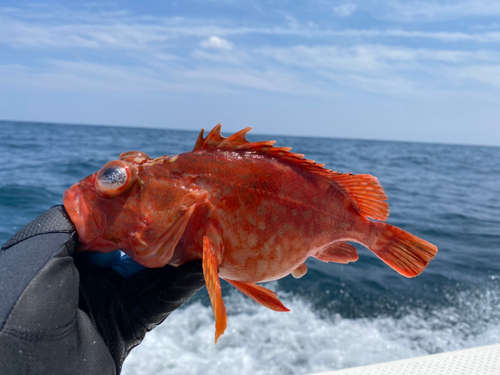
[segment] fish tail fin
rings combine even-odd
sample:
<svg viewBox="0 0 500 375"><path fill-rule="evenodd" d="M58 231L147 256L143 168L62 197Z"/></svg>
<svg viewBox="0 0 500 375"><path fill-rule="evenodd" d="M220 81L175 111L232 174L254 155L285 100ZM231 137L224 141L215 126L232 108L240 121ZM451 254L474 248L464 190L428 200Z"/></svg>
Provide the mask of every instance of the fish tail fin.
<svg viewBox="0 0 500 375"><path fill-rule="evenodd" d="M406 277L414 277L420 274L434 257L438 250L436 246L399 228L386 223L378 222L371 222L372 228L369 242L367 247L394 270Z"/></svg>

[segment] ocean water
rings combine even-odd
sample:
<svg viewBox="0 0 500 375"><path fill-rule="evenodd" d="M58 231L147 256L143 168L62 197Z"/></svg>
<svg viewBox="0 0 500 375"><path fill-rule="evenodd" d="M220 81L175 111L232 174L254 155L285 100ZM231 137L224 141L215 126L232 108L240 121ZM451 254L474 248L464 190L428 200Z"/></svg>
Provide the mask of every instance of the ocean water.
<svg viewBox="0 0 500 375"><path fill-rule="evenodd" d="M206 290L201 290L191 302L171 315L167 321L148 335L142 345L135 349L124 364L123 374L305 374L492 344L500 342L500 148L472 146L258 135L250 133L248 139L253 141L275 139L278 146L286 146L337 171L377 175L388 196L391 212L388 222L436 244L440 251L423 274L413 279L406 279L388 267L367 249L359 247L359 261L346 265L322 263L313 259L308 261L309 272L300 281L289 277L265 285L275 291L291 312L279 313L263 308L223 282L223 293L229 316L227 331L214 346L214 320ZM43 211L55 204L62 204L62 191L125 151L141 150L153 157L191 151L198 132L168 130L4 122L0 123L0 151L3 156L0 166L0 244Z"/></svg>

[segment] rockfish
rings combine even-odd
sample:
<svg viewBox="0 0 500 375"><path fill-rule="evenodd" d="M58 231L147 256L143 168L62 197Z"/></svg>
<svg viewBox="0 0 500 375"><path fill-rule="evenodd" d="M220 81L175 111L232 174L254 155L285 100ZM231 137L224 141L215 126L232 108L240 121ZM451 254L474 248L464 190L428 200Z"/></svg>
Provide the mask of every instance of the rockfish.
<svg viewBox="0 0 500 375"><path fill-rule="evenodd" d="M307 273L306 258L314 257L324 262L346 263L358 260L356 249L346 241L356 242L366 247L403 276L413 277L421 273L437 252L437 247L397 227L384 223L389 214L387 198L377 179L369 174L357 175L332 171L300 154L290 152L291 148L273 147L274 141L249 142L244 138L251 128L244 129L226 138L220 135L220 123L205 138L203 128L191 152L152 159L147 154L137 151L122 153L117 160L108 162L97 172L85 178L64 192L64 205L78 232L80 250L108 252L120 249L145 267L177 266L202 258L204 276L214 312L216 325L215 343L227 327L227 316L221 293L220 278L224 280L260 304L276 311L289 311L273 292L255 283L280 279L290 274L298 278Z"/></svg>

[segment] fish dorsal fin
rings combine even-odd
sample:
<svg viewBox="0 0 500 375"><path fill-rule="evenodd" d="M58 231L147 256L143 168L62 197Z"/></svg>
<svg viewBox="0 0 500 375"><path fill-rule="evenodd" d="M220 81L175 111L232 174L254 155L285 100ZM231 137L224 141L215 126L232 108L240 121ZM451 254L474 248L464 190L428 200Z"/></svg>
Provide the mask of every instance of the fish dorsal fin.
<svg viewBox="0 0 500 375"><path fill-rule="evenodd" d="M193 151L212 149L246 149L255 151L258 150L264 150L272 147L275 141L268 141L251 143L246 140L245 135L253 128L248 127L226 138L222 136L220 132L221 128L221 123L215 126L205 138L203 137L204 133L204 129L202 129L194 147Z"/></svg>
<svg viewBox="0 0 500 375"><path fill-rule="evenodd" d="M386 201L387 197L376 177L367 174L361 175L356 175L348 173L340 173L324 168L324 164L319 164L312 160L305 159L303 154L292 153L290 147L274 147L275 141L248 142L244 136L251 130L250 126L226 138L221 135L221 124L219 124L212 129L208 135L204 138L204 129L202 129L194 147L193 151L210 150L240 150L261 152L323 177L329 180L331 184L343 192L361 215L377 220L385 221L389 214L389 207Z"/></svg>
<svg viewBox="0 0 500 375"><path fill-rule="evenodd" d="M334 185L340 188L348 197L351 202L361 215L377 220L385 221L389 215L389 207L386 201L388 199L384 191L376 177L366 174L360 175L356 175L348 173L344 174L330 171L328 177Z"/></svg>

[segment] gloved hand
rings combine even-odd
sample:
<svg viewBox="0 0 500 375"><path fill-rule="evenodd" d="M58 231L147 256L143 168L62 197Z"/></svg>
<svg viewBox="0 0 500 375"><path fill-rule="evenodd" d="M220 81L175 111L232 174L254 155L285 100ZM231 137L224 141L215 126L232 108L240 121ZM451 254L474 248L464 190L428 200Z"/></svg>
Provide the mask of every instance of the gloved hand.
<svg viewBox="0 0 500 375"><path fill-rule="evenodd" d="M55 206L41 215L21 230L2 246L0 253L0 374L118 374L128 353L142 341L146 333L156 327L172 312L190 299L204 284L201 260L189 263L176 268L169 266L157 269L143 269L129 260L119 261L112 259L113 255L101 255L89 262L89 253L75 253L78 235L63 206ZM95 264L104 262L113 268L97 268Z"/></svg>

